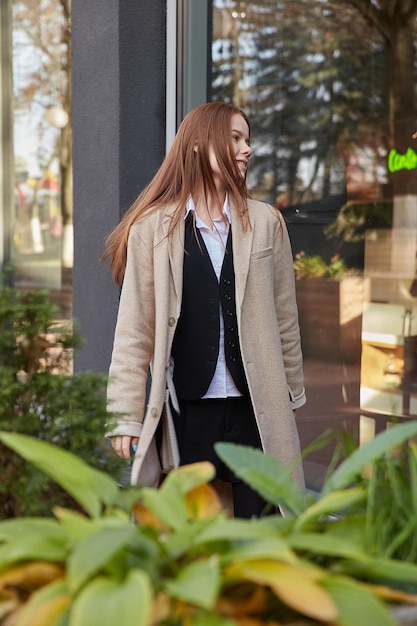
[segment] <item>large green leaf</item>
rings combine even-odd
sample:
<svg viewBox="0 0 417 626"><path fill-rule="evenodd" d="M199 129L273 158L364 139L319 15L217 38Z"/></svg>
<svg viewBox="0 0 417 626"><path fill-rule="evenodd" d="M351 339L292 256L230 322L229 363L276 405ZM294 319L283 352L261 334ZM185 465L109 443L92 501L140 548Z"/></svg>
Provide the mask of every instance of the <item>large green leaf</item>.
<svg viewBox="0 0 417 626"><path fill-rule="evenodd" d="M417 421L413 421L395 425L381 433L361 447L355 450L334 472L325 482L321 493L325 495L333 491L342 489L351 485L355 478L362 473L365 467L369 465L379 457L411 438L417 436Z"/></svg>
<svg viewBox="0 0 417 626"><path fill-rule="evenodd" d="M331 493L317 501L307 509L295 520L293 530L298 531L310 523L324 516L337 513L344 509L365 499L366 493L364 489L360 488L352 488Z"/></svg>
<svg viewBox="0 0 417 626"><path fill-rule="evenodd" d="M248 484L268 502L276 506L282 506L288 511L297 516L305 509L306 504L304 495L287 468L276 459L265 454L260 450L245 446L221 442L214 445L216 453L236 475Z"/></svg>
<svg viewBox="0 0 417 626"><path fill-rule="evenodd" d="M152 606L153 595L150 582L147 574L139 570L131 570L126 578L122 582L104 577L98 577L88 584L79 594L74 601L68 626L114 626L118 624L122 626L149 626Z"/></svg>
<svg viewBox="0 0 417 626"><path fill-rule="evenodd" d="M186 525L188 519L184 494L176 483L170 483L167 488L163 486L158 490L147 488L143 488L142 493L143 502L148 509L162 522L167 526L178 531Z"/></svg>
<svg viewBox="0 0 417 626"><path fill-rule="evenodd" d="M169 474L158 491L153 489L143 488L141 492L141 496L144 503L160 521L169 527L173 528L177 531L184 530L189 516L186 503L186 494L192 490L208 482L214 478L215 472L214 466L211 463L205 462L183 466L176 469Z"/></svg>
<svg viewBox="0 0 417 626"><path fill-rule="evenodd" d="M209 609L213 608L218 596L220 585L220 571L218 559L212 557L211 559L192 563L183 567L176 578L165 583L166 590L174 597L202 608Z"/></svg>
<svg viewBox="0 0 417 626"><path fill-rule="evenodd" d="M288 547L288 543L274 526L268 524L268 518L250 520L217 518L212 524L208 525L197 534L193 542L193 547L205 546L219 542L226 542L226 546L221 552L222 562L229 562L236 558L262 558L268 556L288 562L295 561L295 555Z"/></svg>
<svg viewBox="0 0 417 626"><path fill-rule="evenodd" d="M392 583L398 584L403 588L406 586L413 589L413 593L417 593L417 565L407 562L393 559L379 558L371 559L369 558L365 561L361 561L350 560L340 564L340 566L346 572L360 578L375 582Z"/></svg>
<svg viewBox="0 0 417 626"><path fill-rule="evenodd" d="M71 453L63 449L46 442L21 434L0 432L0 440L6 445L47 474L53 480L71 495L84 509L89 515L96 517L100 514L103 504L110 504L115 501L118 491L116 483L104 473L92 468L79 458Z"/></svg>
<svg viewBox="0 0 417 626"><path fill-rule="evenodd" d="M104 568L109 561L113 558L115 554L128 545L138 531L137 527L130 524L120 521L115 528L101 528L93 535L88 537L75 546L68 560L68 584L71 592L74 592L84 584L86 580Z"/></svg>
<svg viewBox="0 0 417 626"><path fill-rule="evenodd" d="M324 534L302 532L291 534L287 537L287 542L290 547L297 551L308 552L322 556L326 555L336 557L352 559L367 559L366 555L362 549L361 541L359 545L355 541L355 537L349 537L348 533L345 537L337 537L323 533Z"/></svg>
<svg viewBox="0 0 417 626"><path fill-rule="evenodd" d="M190 626L236 626L236 621L222 616L216 612L211 613L205 612L200 612L196 614L189 617L190 621L189 622Z"/></svg>
<svg viewBox="0 0 417 626"><path fill-rule="evenodd" d="M210 482L215 476L215 468L210 462L200 462L178 467L168 474L162 486L162 489L170 489L171 485L174 484L179 487L184 494L204 483Z"/></svg>
<svg viewBox="0 0 417 626"><path fill-rule="evenodd" d="M269 518L253 519L249 520L236 518L231 518L219 517L211 523L205 526L195 539L195 544L197 545L209 542L220 541L258 540L268 537L280 539L280 533L273 525L269 523Z"/></svg>
<svg viewBox="0 0 417 626"><path fill-rule="evenodd" d="M65 561L69 548L67 535L55 520L45 518L31 518L21 519L17 518L0 522L0 542L4 542L0 546L0 569L16 562L34 560Z"/></svg>
<svg viewBox="0 0 417 626"><path fill-rule="evenodd" d="M92 520L81 513L60 507L54 507L54 514L59 522L60 527L64 530L71 542L79 542L92 535L96 530L96 520Z"/></svg>
<svg viewBox="0 0 417 626"><path fill-rule="evenodd" d="M387 607L362 585L347 578L339 577L329 577L319 582L321 586L328 592L336 605L338 610L337 624L341 626L368 626L372 625L379 626L397 626L397 623L392 616Z"/></svg>
<svg viewBox="0 0 417 626"><path fill-rule="evenodd" d="M223 565L240 560L244 560L272 559L281 561L287 563L295 563L297 559L296 555L289 547L287 543L277 537L273 538L258 539L254 541L246 541L230 549L222 551L221 556L221 561Z"/></svg>

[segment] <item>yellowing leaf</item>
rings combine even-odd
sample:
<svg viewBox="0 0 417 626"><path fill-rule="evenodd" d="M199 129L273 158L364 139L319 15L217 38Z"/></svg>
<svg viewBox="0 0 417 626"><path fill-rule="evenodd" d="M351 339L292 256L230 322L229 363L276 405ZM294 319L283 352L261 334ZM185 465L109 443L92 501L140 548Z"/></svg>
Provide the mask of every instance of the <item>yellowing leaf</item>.
<svg viewBox="0 0 417 626"><path fill-rule="evenodd" d="M7 599L2 597L0 600L0 624L8 624L3 620L13 614L13 620L16 616L19 611L20 604L17 598Z"/></svg>
<svg viewBox="0 0 417 626"><path fill-rule="evenodd" d="M392 601L402 602L410 604L417 604L417 594L410 594L404 591L397 589L392 588L382 585L376 585L366 584L365 586L376 595L376 596L385 600Z"/></svg>
<svg viewBox="0 0 417 626"><path fill-rule="evenodd" d="M165 480L161 488L163 490L170 487L174 482L184 494L201 484L210 482L215 477L215 467L209 462L199 462L178 467L169 474Z"/></svg>
<svg viewBox="0 0 417 626"><path fill-rule="evenodd" d="M134 517L139 524L143 526L149 526L155 529L160 530L166 530L168 527L159 520L143 503L139 503L134 506L132 512Z"/></svg>
<svg viewBox="0 0 417 626"><path fill-rule="evenodd" d="M226 616L233 616L235 617L260 613L265 608L268 598L268 594L265 587L255 585L250 593L240 596L233 594L223 594L219 599L216 607L219 613Z"/></svg>
<svg viewBox="0 0 417 626"><path fill-rule="evenodd" d="M33 594L28 602L24 607L15 626L54 626L59 623L60 619L67 610L70 602L70 598L68 594L66 585L63 580L58 580L44 587Z"/></svg>
<svg viewBox="0 0 417 626"><path fill-rule="evenodd" d="M51 563L40 561L36 561L8 569L0 574L0 589L3 591L5 587L12 586L18 587L23 586L30 589L36 589L50 582L63 576L63 570L58 566Z"/></svg>
<svg viewBox="0 0 417 626"><path fill-rule="evenodd" d="M186 508L191 519L203 519L214 515L222 511L222 504L215 490L208 483L203 483L186 493Z"/></svg>
<svg viewBox="0 0 417 626"><path fill-rule="evenodd" d="M172 611L172 604L168 594L164 592L160 592L154 600L152 608L152 613L150 623L153 624L158 624L163 621L168 619Z"/></svg>
<svg viewBox="0 0 417 626"><path fill-rule="evenodd" d="M277 596L290 607L303 614L324 621L333 621L337 618L338 612L335 604L328 593L316 582L318 576L317 570L294 566L283 562L263 559L265 560L242 561L229 566L225 572L232 578L251 581L258 584L270 587Z"/></svg>

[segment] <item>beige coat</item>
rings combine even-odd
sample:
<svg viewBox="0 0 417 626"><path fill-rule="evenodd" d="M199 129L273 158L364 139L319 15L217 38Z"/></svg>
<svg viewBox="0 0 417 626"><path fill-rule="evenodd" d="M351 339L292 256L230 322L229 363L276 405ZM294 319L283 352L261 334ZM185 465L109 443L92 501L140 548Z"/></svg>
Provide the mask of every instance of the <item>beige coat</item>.
<svg viewBox="0 0 417 626"><path fill-rule="evenodd" d="M235 209L231 206L237 315L242 358L264 451L288 464L299 458L300 448L293 410L305 403L298 318L295 298L294 275L290 243L283 219L271 206L261 202L248 200L251 229L244 232ZM129 235L127 266L120 300L108 386L108 409L119 417L116 425L107 435L141 436L132 470L132 483L151 484L159 474L160 468L154 444L154 434L163 411L166 398L166 376L174 334L180 313L182 296L184 227L182 222L170 238L166 237L170 222L171 208L149 214L134 224ZM146 386L149 364L152 372L152 382L146 409ZM298 481L303 484L301 465L293 472Z"/></svg>

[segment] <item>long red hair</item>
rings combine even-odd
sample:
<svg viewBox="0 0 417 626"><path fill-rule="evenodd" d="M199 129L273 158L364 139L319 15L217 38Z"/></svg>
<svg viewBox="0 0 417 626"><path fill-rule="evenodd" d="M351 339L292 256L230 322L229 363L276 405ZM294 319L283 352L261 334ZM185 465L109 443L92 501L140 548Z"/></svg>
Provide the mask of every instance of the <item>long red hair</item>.
<svg viewBox="0 0 417 626"><path fill-rule="evenodd" d="M214 151L227 192L232 197L244 229L250 226L247 204L247 193L246 182L240 173L236 160L232 156L232 143L231 128L233 116L237 114L242 116L250 128L249 120L242 110L232 105L221 102L213 102L198 106L188 113L180 125L172 145L156 175L138 197L106 240L106 249L101 260L111 259L110 265L115 283L121 285L125 271L127 256L127 243L131 226L144 215L170 205L176 206L170 229L170 234L183 216L186 203L190 194L196 202L199 197L217 197L215 184L210 164L209 153L210 146Z"/></svg>

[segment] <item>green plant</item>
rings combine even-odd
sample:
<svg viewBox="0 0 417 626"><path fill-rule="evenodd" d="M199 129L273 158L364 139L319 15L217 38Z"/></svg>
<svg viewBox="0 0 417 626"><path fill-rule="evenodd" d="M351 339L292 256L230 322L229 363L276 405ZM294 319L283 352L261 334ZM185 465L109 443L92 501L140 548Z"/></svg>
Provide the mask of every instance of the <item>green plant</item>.
<svg viewBox="0 0 417 626"><path fill-rule="evenodd" d="M347 268L344 260L337 254L332 257L328 263L319 255L307 255L302 251L295 255L293 264L296 279L316 278L320 278L338 280L346 276L358 274L357 270Z"/></svg>
<svg viewBox="0 0 417 626"><path fill-rule="evenodd" d="M80 334L74 332L70 321L60 323L55 320L57 308L50 302L48 291L17 291L3 284L0 288L0 429L23 433L53 442L75 453L92 464L118 476L125 465L105 446L104 433L106 419L105 392L106 376L88 371L72 375L72 362L73 350L81 344ZM24 515L51 515L51 505L71 505L69 496L41 472L28 466L21 458L6 447L0 446L0 518Z"/></svg>
<svg viewBox="0 0 417 626"><path fill-rule="evenodd" d="M309 624L330 624L334 626L395 626L396 622L386 602L414 602L417 589L417 565L374 553L372 540L373 524L366 517L369 485L363 471L372 463L403 463L392 452L417 434L416 422L395 426L351 454L331 475L317 498L305 497L284 466L256 450L231 444L216 444L219 455L273 505L285 508L286 516L272 515L256 520L227 519L209 482L215 470L208 462L191 465L173 471L158 490L147 488L121 489L107 476L62 449L20 434L0 433L0 441L50 475L76 499L84 513L55 508L53 519L26 518L0 522L0 613L6 626L115 626L249 626L290 624L306 618Z"/></svg>
<svg viewBox="0 0 417 626"><path fill-rule="evenodd" d="M342 242L356 243L364 240L366 230L378 228L392 228L393 206L392 202L384 202L365 203L361 202L348 203L341 208L335 220L324 231L328 238L334 238L338 239Z"/></svg>

